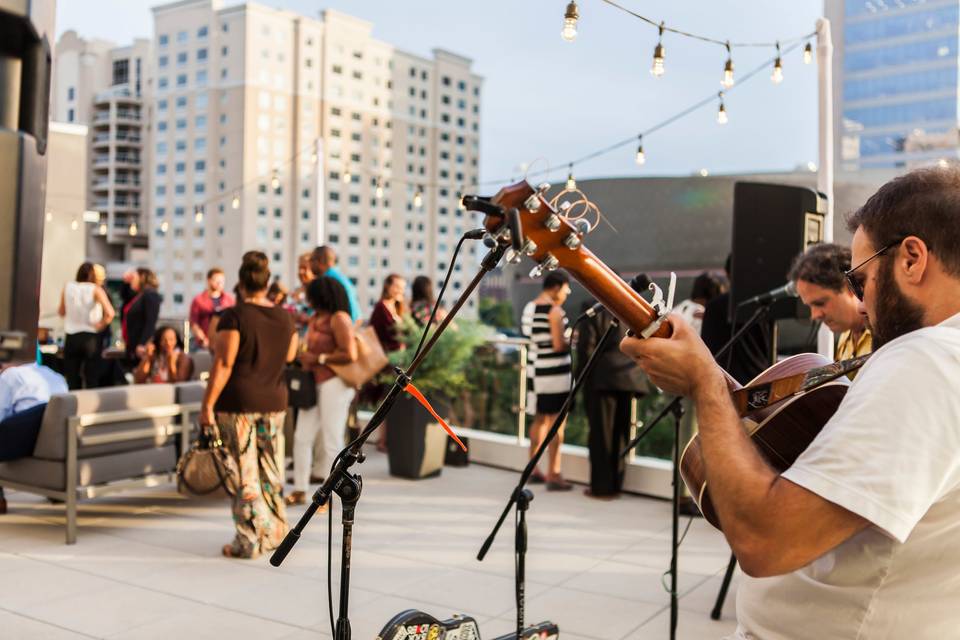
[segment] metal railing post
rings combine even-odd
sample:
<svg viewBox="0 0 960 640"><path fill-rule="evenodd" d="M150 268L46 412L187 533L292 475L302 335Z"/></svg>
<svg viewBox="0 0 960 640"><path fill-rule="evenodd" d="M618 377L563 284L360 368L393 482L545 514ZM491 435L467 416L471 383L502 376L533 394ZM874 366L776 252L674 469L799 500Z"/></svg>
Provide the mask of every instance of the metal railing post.
<svg viewBox="0 0 960 640"><path fill-rule="evenodd" d="M636 395L631 395L630 406L629 438L628 442L632 442L642 424L638 419L639 405L639 401ZM630 450L628 457L628 462L632 462L636 457L636 449L634 448Z"/></svg>
<svg viewBox="0 0 960 640"><path fill-rule="evenodd" d="M518 385L519 391L517 425L517 438L518 444L522 444L525 436L526 411L527 397L527 355L528 351L526 343L519 345L519 383Z"/></svg>

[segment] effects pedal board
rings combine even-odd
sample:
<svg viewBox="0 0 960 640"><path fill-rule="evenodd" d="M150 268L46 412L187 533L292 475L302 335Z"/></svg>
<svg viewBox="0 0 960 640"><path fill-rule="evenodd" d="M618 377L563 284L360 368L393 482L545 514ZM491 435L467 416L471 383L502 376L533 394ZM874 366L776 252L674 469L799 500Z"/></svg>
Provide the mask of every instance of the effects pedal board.
<svg viewBox="0 0 960 640"><path fill-rule="evenodd" d="M389 621L377 636L377 640L481 640L476 620L469 616L456 614L449 620L441 621L423 612L411 609L401 612ZM520 640L557 640L559 636L558 626L548 621L524 628ZM496 640L516 640L516 633L499 636Z"/></svg>

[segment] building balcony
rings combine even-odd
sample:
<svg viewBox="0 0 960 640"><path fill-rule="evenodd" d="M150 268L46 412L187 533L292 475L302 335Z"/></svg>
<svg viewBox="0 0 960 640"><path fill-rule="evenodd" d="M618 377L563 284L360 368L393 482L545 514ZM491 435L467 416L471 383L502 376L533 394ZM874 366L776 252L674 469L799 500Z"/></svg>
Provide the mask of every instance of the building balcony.
<svg viewBox="0 0 960 640"><path fill-rule="evenodd" d="M117 121L120 122L130 122L139 123L141 120L141 115L138 111L123 110L119 110L116 115Z"/></svg>
<svg viewBox="0 0 960 640"><path fill-rule="evenodd" d="M99 198L94 200L93 200L91 204L94 209L101 210L107 209L109 206L109 198Z"/></svg>
<svg viewBox="0 0 960 640"><path fill-rule="evenodd" d="M118 154L115 159L115 163L119 165L135 167L139 167L141 161L139 156L120 154Z"/></svg>
<svg viewBox="0 0 960 640"><path fill-rule="evenodd" d="M141 204L139 200L125 199L116 198L114 202L114 210L120 212L139 212L141 209Z"/></svg>
<svg viewBox="0 0 960 640"><path fill-rule="evenodd" d="M91 186L94 191L105 191L109 190L111 183L109 180L104 179L100 179L93 182Z"/></svg>
<svg viewBox="0 0 960 640"><path fill-rule="evenodd" d="M109 166L110 162L110 157L105 155L103 156L96 156L93 161L93 166L96 168L105 168Z"/></svg>

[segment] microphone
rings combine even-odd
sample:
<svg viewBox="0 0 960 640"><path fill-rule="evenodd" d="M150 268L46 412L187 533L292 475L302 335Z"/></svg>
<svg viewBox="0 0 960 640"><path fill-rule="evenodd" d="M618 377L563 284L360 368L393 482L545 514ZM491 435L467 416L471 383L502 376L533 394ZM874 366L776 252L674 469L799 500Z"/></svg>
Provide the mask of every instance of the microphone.
<svg viewBox="0 0 960 640"><path fill-rule="evenodd" d="M487 233L486 228L479 228L478 229L474 229L467 231L464 235L465 240L482 240Z"/></svg>
<svg viewBox="0 0 960 640"><path fill-rule="evenodd" d="M645 273L640 273L628 283L631 289L641 294L648 290L647 289L651 281ZM581 314L581 318L592 318L605 308L603 304L598 302L593 305Z"/></svg>
<svg viewBox="0 0 960 640"><path fill-rule="evenodd" d="M767 304L788 298L794 298L798 297L798 293L795 282L789 281L784 285L761 294L754 296L739 303L737 306L742 306L752 304Z"/></svg>

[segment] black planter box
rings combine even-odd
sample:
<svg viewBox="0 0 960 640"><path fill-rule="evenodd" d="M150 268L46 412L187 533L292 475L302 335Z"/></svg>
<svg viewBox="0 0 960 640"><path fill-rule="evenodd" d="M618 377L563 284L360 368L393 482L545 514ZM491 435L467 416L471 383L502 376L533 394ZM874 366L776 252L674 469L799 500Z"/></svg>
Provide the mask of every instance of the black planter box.
<svg viewBox="0 0 960 640"><path fill-rule="evenodd" d="M397 399L388 416L387 442L389 469L391 475L413 479L418 479L436 476L441 473L445 458L447 435L428 412L415 400L404 393ZM441 408L437 407L439 414L443 415Z"/></svg>

